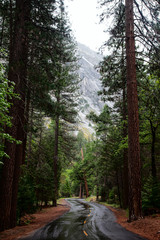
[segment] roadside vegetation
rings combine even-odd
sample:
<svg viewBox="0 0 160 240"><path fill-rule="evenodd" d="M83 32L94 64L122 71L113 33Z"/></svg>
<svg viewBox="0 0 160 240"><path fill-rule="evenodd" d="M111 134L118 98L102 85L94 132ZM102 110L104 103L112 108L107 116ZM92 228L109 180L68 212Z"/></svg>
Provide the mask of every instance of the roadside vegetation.
<svg viewBox="0 0 160 240"><path fill-rule="evenodd" d="M62 197L77 197L82 198L96 195L96 201L105 202L118 205L122 208L129 209L129 221L134 221L146 215L155 214L160 211L160 68L160 47L159 43L160 31L160 14L159 1L129 0L125 3L120 0L100 0L99 3L102 8L101 21L108 25L108 16L113 19L112 24L109 29L110 39L102 46L109 51L97 68L101 75L102 90L98 93L104 102L104 107L98 115L92 112L87 116L95 127L95 135L86 137L86 132L79 131L78 124L78 101L79 91L78 60L76 46L70 27L63 0L5 0L0 0L0 48L1 52L0 81L0 231L15 227L21 217L28 213L33 213L39 208L49 205L57 206L57 198Z"/></svg>

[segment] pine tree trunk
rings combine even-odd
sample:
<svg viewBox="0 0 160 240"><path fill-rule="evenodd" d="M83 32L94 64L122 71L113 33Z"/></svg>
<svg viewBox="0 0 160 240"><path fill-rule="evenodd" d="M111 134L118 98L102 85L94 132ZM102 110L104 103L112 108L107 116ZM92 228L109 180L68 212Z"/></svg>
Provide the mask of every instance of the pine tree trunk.
<svg viewBox="0 0 160 240"><path fill-rule="evenodd" d="M19 20L22 23L18 27L15 32L17 32L22 31L20 36L22 39L17 38L17 40L21 41L21 55L19 61L21 61L21 63L19 67L19 76L20 80L19 85L19 94L21 98L19 108L17 109L18 113L18 120L17 139L23 143L19 145L16 145L15 160L15 164L13 180L12 189L12 199L10 217L10 227L15 227L16 225L16 219L17 203L18 187L21 170L21 166L23 162L23 155L25 147L25 140L26 130L24 129L26 121L25 122L25 117L26 85L27 69L28 53L28 33L27 24L29 23L30 7L30 1L26 2L28 1L17 0L16 3L16 7L20 10L15 23L16 27L19 25Z"/></svg>
<svg viewBox="0 0 160 240"><path fill-rule="evenodd" d="M128 113L128 147L129 145L128 154L129 180L129 219L130 221L138 219L142 216L141 203L141 169L140 156L139 133L139 127L138 104L137 86L136 75L135 51L134 27L133 10L133 0L126 0L126 46L127 68L127 91Z"/></svg>
<svg viewBox="0 0 160 240"><path fill-rule="evenodd" d="M15 83L15 92L20 95L20 99L13 99L12 103L12 107L10 111L10 115L12 118L12 127L7 129L8 133L15 138L22 141L22 146L18 145L17 147L15 143L6 142L5 147L6 153L9 155L10 159L5 158L2 172L2 176L0 190L0 231L10 228L15 226L16 222L16 212L18 185L20 171L20 167L22 159L24 132L23 126L24 122L25 94L25 87L27 63L27 56L28 48L26 21L28 20L30 7L29 6L29 1L27 2L24 0L17 0L16 5L15 26L13 40L13 45L14 46L10 46L10 53L9 72L8 76L9 80ZM10 39L10 44L12 45L12 41ZM12 26L9 27L12 28Z"/></svg>

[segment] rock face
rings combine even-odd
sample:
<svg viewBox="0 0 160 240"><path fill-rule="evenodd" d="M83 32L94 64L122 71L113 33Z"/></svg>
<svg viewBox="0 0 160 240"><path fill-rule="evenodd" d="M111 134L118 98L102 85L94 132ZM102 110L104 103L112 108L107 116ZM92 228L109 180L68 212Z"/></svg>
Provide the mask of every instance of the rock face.
<svg viewBox="0 0 160 240"><path fill-rule="evenodd" d="M78 51L80 58L79 63L80 67L79 72L80 77L82 80L80 84L80 88L79 109L79 130L83 131L86 137L90 136L94 131L93 126L86 117L91 111L93 111L98 114L99 114L101 109L102 109L104 104L101 100L97 93L101 88L100 78L100 74L98 72L95 68L102 59L101 55L95 52L84 45L79 43L78 46Z"/></svg>

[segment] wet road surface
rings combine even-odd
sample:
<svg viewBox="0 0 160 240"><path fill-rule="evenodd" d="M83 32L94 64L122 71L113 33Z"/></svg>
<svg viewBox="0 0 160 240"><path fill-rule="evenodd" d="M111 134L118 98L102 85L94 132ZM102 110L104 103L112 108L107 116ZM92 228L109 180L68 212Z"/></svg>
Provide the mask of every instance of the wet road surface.
<svg viewBox="0 0 160 240"><path fill-rule="evenodd" d="M89 203L82 200L74 199L67 199L71 207L70 211L58 219L48 224L42 228L38 230L31 235L27 237L23 238L23 240L87 240L85 239L92 240L147 240L143 238L126 230L116 223L116 219L113 213L108 209L104 206L96 203Z"/></svg>

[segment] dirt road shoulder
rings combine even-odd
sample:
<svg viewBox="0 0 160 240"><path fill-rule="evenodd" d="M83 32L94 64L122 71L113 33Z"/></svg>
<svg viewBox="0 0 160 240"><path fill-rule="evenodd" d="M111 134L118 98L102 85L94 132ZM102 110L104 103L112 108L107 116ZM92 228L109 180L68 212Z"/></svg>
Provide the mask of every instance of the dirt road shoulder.
<svg viewBox="0 0 160 240"><path fill-rule="evenodd" d="M42 227L48 223L56 219L61 216L65 213L69 211L70 208L68 202L63 199L61 199L60 202L57 207L51 207L45 208L38 212L34 214L30 215L29 220L30 218L30 223L27 225L20 226L16 226L15 228L4 231L0 233L0 240L16 240L22 237L26 236L30 234L37 229Z"/></svg>

